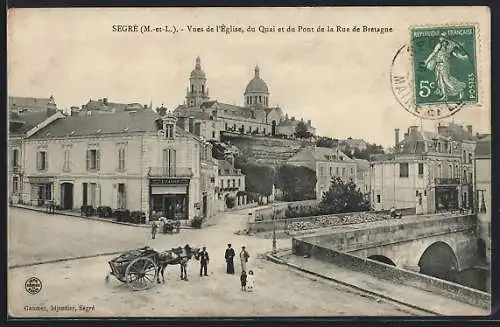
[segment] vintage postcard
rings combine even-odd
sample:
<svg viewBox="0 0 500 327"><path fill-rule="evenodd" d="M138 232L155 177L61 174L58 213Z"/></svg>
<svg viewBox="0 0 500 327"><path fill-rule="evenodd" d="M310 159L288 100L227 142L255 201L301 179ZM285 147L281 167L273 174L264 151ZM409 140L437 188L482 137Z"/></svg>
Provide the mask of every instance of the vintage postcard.
<svg viewBox="0 0 500 327"><path fill-rule="evenodd" d="M8 11L8 245L8 311L11 318L81 317L440 316L485 316L491 312L491 223L490 15L488 7L306 7L302 8L174 8L12 9Z"/></svg>

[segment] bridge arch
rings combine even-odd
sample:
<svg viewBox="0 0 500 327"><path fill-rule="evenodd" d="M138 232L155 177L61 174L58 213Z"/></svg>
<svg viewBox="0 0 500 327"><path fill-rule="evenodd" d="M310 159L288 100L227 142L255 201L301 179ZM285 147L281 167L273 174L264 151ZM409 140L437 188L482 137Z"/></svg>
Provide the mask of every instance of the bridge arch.
<svg viewBox="0 0 500 327"><path fill-rule="evenodd" d="M389 258L383 255L372 255L367 258L369 259L387 264L389 265L396 266L396 264Z"/></svg>
<svg viewBox="0 0 500 327"><path fill-rule="evenodd" d="M418 266L420 267L420 273L446 280L453 280L457 272L460 271L459 263L456 254L450 245L442 241L437 241L428 246L421 256L418 262Z"/></svg>

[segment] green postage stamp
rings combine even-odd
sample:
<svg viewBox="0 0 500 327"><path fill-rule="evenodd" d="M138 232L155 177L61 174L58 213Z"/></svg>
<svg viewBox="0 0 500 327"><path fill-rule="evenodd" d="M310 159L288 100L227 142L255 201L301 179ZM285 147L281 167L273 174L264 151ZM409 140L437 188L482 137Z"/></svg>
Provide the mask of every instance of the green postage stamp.
<svg viewBox="0 0 500 327"><path fill-rule="evenodd" d="M413 73L414 95L415 105L460 104L478 104L478 87L476 57L476 36L477 30L476 26L470 25L460 26L427 27L411 28L411 52Z"/></svg>

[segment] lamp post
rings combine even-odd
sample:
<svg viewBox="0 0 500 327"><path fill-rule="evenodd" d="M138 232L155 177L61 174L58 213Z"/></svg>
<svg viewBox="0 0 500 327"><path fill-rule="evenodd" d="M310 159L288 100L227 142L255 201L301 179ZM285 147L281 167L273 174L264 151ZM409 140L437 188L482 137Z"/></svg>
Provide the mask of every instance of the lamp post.
<svg viewBox="0 0 500 327"><path fill-rule="evenodd" d="M272 250L273 254L276 254L277 251L276 246L276 212L274 204L273 206L273 235L272 246Z"/></svg>

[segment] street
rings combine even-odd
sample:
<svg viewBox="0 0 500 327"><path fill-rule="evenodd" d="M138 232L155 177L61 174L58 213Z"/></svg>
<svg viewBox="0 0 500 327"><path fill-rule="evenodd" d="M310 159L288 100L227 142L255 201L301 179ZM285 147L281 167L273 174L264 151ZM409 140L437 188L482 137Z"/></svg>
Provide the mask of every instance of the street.
<svg viewBox="0 0 500 327"><path fill-rule="evenodd" d="M149 229L88 220L81 218L45 214L21 209L11 208L9 216L9 265L25 265L36 262L84 256L95 256L88 258L10 268L8 277L9 311L11 315L27 317L46 316L79 316L83 317L102 316L297 316L378 315L405 315L409 314L392 304L377 300L352 291L333 283L301 274L285 266L269 262L261 255L271 249L271 240L233 234L236 230L241 230L246 222L248 210L223 213L213 225L199 229L183 229L179 234L169 235L158 234L156 240L151 240ZM188 266L189 281L180 281L180 266L168 266L166 270L166 282L144 291L133 291L112 276L106 285L104 278L109 270L107 262L117 255L96 255L117 251L124 251L148 245L160 251L186 244L197 246L206 246L210 256L209 277L199 277L199 263L193 259ZM249 269L255 270L256 288L252 294L240 291L239 275L241 271L239 259L235 259L236 275L225 274L224 252L227 244L231 242L238 256L242 245L246 246L250 254ZM39 294L31 295L25 291L25 281L31 277L38 277L44 284ZM290 247L290 239L279 239L277 243L278 248ZM63 310L56 313L56 305Z"/></svg>

